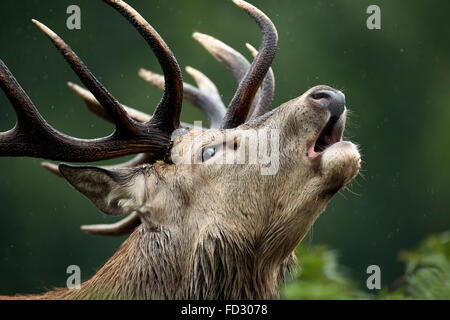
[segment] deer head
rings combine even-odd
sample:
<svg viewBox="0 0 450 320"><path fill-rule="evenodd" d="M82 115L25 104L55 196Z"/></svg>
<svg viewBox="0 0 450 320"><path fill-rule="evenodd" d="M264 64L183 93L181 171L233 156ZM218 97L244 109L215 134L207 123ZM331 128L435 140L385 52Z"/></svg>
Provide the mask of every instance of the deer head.
<svg viewBox="0 0 450 320"><path fill-rule="evenodd" d="M121 105L98 81L64 41L40 22L33 21L51 40L89 91L74 84L68 84L84 101L89 109L102 118L115 123L116 129L109 137L92 140L81 140L62 134L47 124L5 65L0 60L0 84L17 113L17 124L12 130L0 134L0 155L37 157L65 162L88 162L138 154L134 160L117 166L103 167L43 164L46 168L63 177L105 214L117 216L130 215L115 225L82 226L84 231L106 235L131 234L119 250L94 277L84 283L80 290L58 290L44 294L43 298L223 298L228 299L251 298L270 298L276 295L280 278L294 261L293 251L330 200L342 187L356 176L360 167L360 156L354 143L342 141L346 115L345 98L342 92L327 86L317 86L271 111L274 88L274 76L270 67L277 48L277 32L269 18L258 9L241 0L232 0L256 21L262 31L262 42L259 51L248 45L255 58L251 64L240 54L220 41L207 35L195 33L193 37L233 73L239 84L232 100L226 109L215 86L204 74L192 68L186 68L196 81L199 87L183 83L180 69L170 50L158 34L133 8L119 0L103 0L131 22L148 43L160 62L164 76L145 70L139 72L144 79L165 91L153 117ZM197 128L179 122L183 94L206 113L212 129ZM248 160L255 145L272 155L275 165L269 173L266 162Z"/></svg>

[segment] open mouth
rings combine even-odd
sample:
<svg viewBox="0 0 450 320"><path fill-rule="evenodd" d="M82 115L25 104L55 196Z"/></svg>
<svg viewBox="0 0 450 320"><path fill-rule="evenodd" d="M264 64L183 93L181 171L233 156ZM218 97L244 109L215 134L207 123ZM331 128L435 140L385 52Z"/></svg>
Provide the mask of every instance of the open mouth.
<svg viewBox="0 0 450 320"><path fill-rule="evenodd" d="M324 151L329 147L338 142L342 140L342 136L344 128L343 123L340 117L331 116L325 126L320 133L318 137L308 149L307 156L312 159L316 157Z"/></svg>

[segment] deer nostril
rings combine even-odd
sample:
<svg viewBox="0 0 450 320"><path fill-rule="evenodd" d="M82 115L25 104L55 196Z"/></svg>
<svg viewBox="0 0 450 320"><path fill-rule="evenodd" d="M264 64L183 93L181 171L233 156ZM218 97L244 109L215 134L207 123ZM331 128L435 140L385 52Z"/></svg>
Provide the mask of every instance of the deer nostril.
<svg viewBox="0 0 450 320"><path fill-rule="evenodd" d="M310 94L310 98L316 103L325 108L329 110L332 116L336 117L340 117L343 112L344 112L345 108L345 96L342 92L335 90L324 89L320 89L315 91Z"/></svg>
<svg viewBox="0 0 450 320"><path fill-rule="evenodd" d="M315 99L313 100L329 99L330 97L330 96L326 91L322 90L318 91L311 94L311 98Z"/></svg>

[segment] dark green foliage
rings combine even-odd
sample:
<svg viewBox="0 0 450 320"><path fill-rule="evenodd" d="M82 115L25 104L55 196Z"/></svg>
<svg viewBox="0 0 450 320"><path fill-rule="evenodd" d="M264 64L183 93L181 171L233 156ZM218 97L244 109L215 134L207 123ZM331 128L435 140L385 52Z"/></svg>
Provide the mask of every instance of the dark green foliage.
<svg viewBox="0 0 450 320"><path fill-rule="evenodd" d="M354 280L348 276L348 272L338 261L338 255L336 251L329 249L324 245L320 245L309 248L302 245L296 249L296 254L299 262L297 270L292 280L286 285L282 287L281 294L281 299L348 299L363 298L368 296L360 291Z"/></svg>
<svg viewBox="0 0 450 320"><path fill-rule="evenodd" d="M417 249L400 252L399 258L405 265L405 273L392 284L389 289L383 289L378 293L368 293L362 289L366 283L358 284L350 275L344 266L339 263L336 251L329 249L322 245L310 247L300 246L296 249L296 254L299 260L298 270L296 271L292 280L282 287L281 294L281 299L450 299L450 231L439 234L434 234L422 242Z"/></svg>
<svg viewBox="0 0 450 320"><path fill-rule="evenodd" d="M406 268L405 275L398 279L392 292L382 294L381 297L386 299L399 298L424 299L450 299L450 232L446 232L441 234L436 234L431 236L421 243L418 249L400 253L400 260L406 264Z"/></svg>

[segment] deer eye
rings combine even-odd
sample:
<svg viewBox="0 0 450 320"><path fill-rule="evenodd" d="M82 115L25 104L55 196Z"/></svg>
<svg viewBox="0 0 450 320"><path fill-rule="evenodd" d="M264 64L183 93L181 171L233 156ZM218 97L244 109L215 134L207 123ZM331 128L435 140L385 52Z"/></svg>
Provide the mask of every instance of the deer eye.
<svg viewBox="0 0 450 320"><path fill-rule="evenodd" d="M207 147L203 149L202 154L202 162L204 162L208 160L214 156L216 152L216 148L214 147Z"/></svg>

